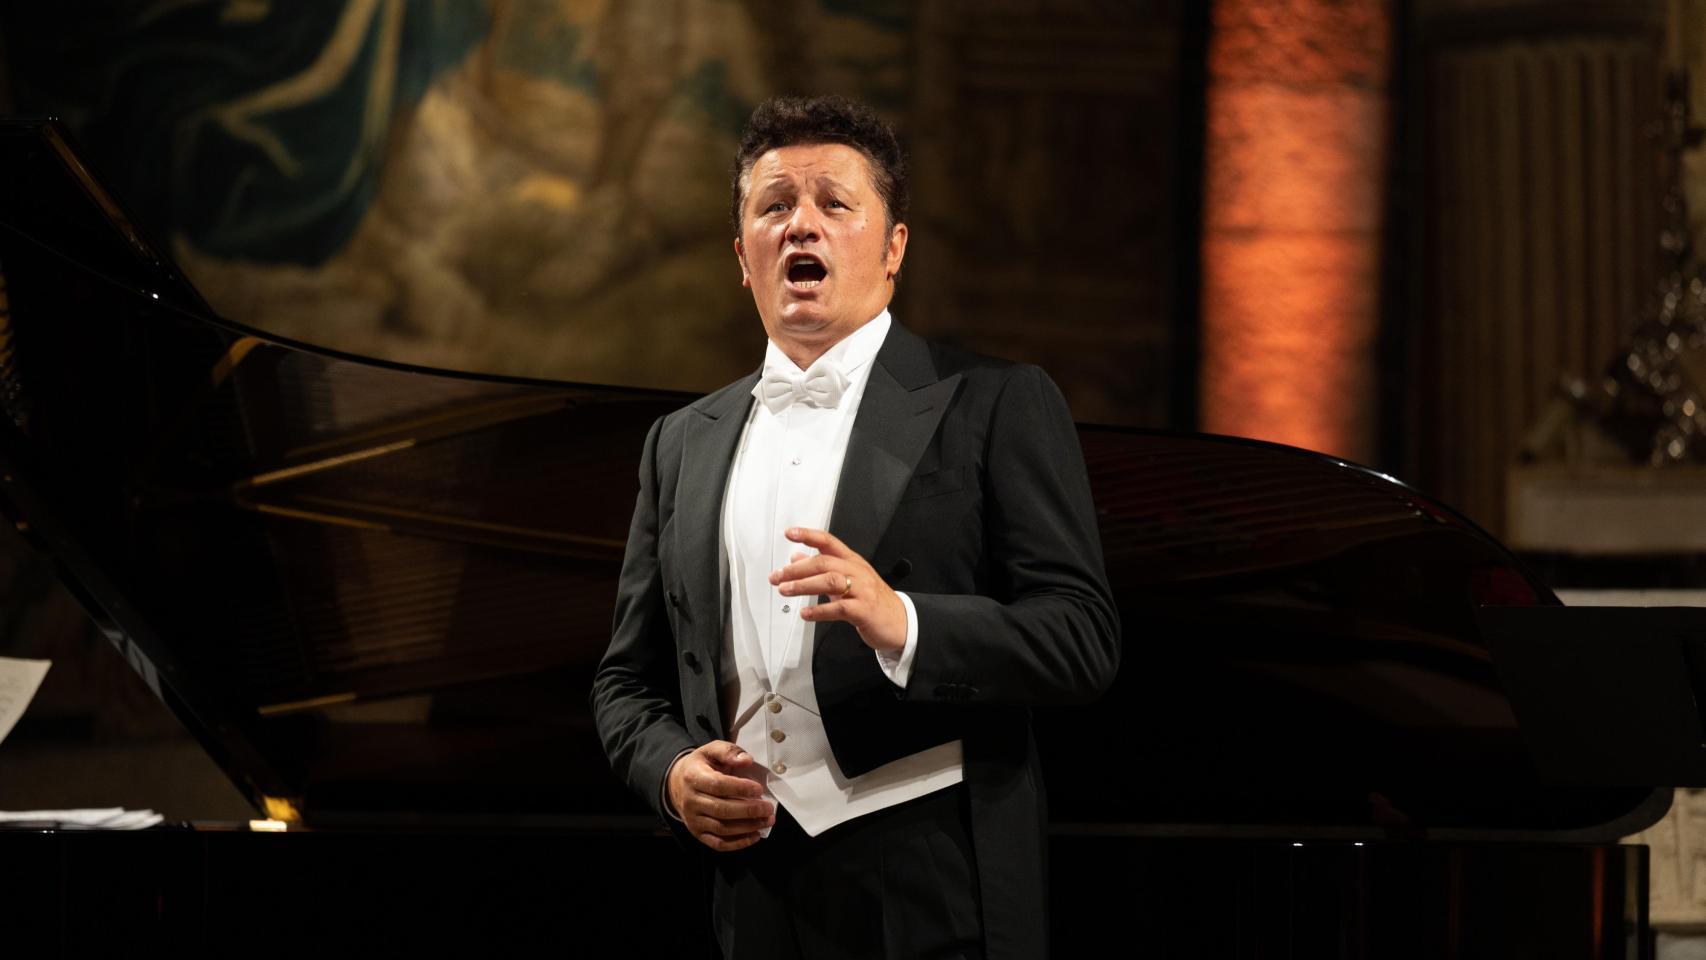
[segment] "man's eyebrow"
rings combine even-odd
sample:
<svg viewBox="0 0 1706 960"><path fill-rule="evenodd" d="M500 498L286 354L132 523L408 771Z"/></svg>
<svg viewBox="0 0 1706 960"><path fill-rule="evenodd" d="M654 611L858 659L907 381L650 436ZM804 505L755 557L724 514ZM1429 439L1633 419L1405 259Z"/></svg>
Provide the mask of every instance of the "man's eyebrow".
<svg viewBox="0 0 1706 960"><path fill-rule="evenodd" d="M849 192L849 188L844 184L832 176L828 175L822 175L815 179L815 185L826 186L837 192Z"/></svg>

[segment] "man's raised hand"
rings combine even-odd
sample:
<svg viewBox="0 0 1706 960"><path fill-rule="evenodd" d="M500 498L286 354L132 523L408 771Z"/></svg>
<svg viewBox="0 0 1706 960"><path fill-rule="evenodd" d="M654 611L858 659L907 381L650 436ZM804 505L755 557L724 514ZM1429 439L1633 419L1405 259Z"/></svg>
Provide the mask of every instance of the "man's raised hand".
<svg viewBox="0 0 1706 960"><path fill-rule="evenodd" d="M771 573L769 580L785 596L826 596L829 600L801 608L801 618L813 621L846 621L853 625L866 645L882 653L897 654L906 645L907 615L903 602L866 560L827 531L796 527L785 530L786 538L817 550L815 555L795 554L788 565Z"/></svg>

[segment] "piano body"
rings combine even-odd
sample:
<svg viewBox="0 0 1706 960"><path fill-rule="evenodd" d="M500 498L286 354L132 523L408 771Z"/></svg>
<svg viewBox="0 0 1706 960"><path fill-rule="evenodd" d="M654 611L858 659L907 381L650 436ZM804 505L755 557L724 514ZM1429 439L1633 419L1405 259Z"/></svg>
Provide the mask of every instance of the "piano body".
<svg viewBox="0 0 1706 960"><path fill-rule="evenodd" d="M611 777L591 726L585 691L605 644L641 441L651 420L691 398L654 391L529 381L411 368L279 340L218 319L93 179L51 121L0 124L0 508L49 556L105 634L263 814L291 824L283 835L184 827L131 834L0 833L0 916L43 954L252 942L307 949L552 941L568 952L607 948L641 956L709 956L712 948L694 918L700 883L692 862ZM1092 709L1036 711L1050 794L1054 934L1059 956L1088 956L1110 941L1148 955L1366 957L1650 957L1645 910L1646 851L1616 841L1658 820L1670 802L1667 788L1555 786L1537 776L1475 620L1476 605L1558 603L1507 551L1460 516L1389 477L1323 456L1249 441L1089 426L1081 428L1127 646L1117 687Z"/></svg>

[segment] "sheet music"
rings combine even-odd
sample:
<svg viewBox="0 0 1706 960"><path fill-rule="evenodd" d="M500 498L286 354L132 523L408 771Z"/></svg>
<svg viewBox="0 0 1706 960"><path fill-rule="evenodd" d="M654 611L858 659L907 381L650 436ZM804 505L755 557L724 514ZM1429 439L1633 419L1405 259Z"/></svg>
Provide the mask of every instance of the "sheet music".
<svg viewBox="0 0 1706 960"><path fill-rule="evenodd" d="M0 657L0 741L4 741L33 698L51 663L46 660L34 660Z"/></svg>
<svg viewBox="0 0 1706 960"><path fill-rule="evenodd" d="M0 811L0 829L26 827L60 829L136 830L149 828L161 822L163 816L151 810L128 810L121 808L45 810L13 812ZM8 735L31 701L51 665L51 661L0 657L0 742Z"/></svg>
<svg viewBox="0 0 1706 960"><path fill-rule="evenodd" d="M0 812L0 829L20 828L65 830L76 829L103 830L140 830L155 826L163 821L163 816L151 810L128 810L121 808L87 808L62 810L8 811Z"/></svg>

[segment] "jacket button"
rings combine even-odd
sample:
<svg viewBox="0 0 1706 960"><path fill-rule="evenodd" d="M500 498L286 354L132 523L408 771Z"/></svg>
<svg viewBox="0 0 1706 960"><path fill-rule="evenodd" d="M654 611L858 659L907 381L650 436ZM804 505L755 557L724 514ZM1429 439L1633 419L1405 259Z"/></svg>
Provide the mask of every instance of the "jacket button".
<svg viewBox="0 0 1706 960"><path fill-rule="evenodd" d="M695 717L696 722L700 727L709 732L713 729L712 724L705 715L700 714Z"/></svg>
<svg viewBox="0 0 1706 960"><path fill-rule="evenodd" d="M679 608L678 598L675 592L670 591L666 593L666 598L669 605L673 608Z"/></svg>
<svg viewBox="0 0 1706 960"><path fill-rule="evenodd" d="M912 570L912 564L909 559L902 558L895 563L892 569L889 579L892 581L897 581L906 577Z"/></svg>
<svg viewBox="0 0 1706 960"><path fill-rule="evenodd" d="M694 652L688 651L683 653L683 661L688 668L697 674L700 670L699 660Z"/></svg>

